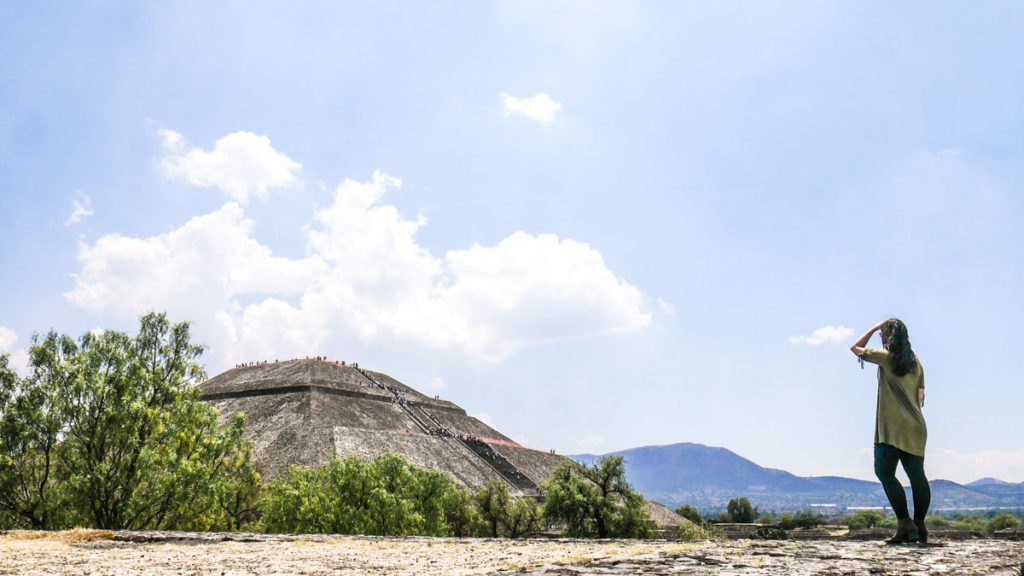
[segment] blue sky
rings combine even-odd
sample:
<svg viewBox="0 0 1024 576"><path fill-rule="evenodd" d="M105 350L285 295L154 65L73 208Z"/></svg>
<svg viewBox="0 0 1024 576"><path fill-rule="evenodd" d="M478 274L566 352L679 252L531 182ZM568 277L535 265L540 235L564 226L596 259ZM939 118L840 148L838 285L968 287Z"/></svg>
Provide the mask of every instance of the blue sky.
<svg viewBox="0 0 1024 576"><path fill-rule="evenodd" d="M846 348L864 329L890 314L904 318L927 372L930 476L966 482L986 475L1024 482L1024 398L1014 364L1021 322L1024 125L1024 8L1013 2L466 2L265 3L1 3L0 13L0 303L0 347L19 361L33 331L132 330L141 311L153 308L192 322L210 374L242 361L322 354L352 360L454 401L527 445L574 454L684 441L727 447L759 463L800 473L869 477L875 394L874 374L860 369Z"/></svg>

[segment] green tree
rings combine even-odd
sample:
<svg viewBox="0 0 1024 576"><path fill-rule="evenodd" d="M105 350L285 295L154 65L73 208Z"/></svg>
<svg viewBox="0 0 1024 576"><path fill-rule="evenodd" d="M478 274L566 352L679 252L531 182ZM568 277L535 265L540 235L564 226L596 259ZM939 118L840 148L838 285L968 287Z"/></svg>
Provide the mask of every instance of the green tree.
<svg viewBox="0 0 1024 576"><path fill-rule="evenodd" d="M472 496L464 490L456 488L446 493L443 503L445 521L449 528L450 535L461 537L483 534L483 522L477 510Z"/></svg>
<svg viewBox="0 0 1024 576"><path fill-rule="evenodd" d="M505 485L499 481L491 480L486 486L475 494L473 498L478 512L487 529L487 535L493 537L501 536L501 530L507 522L511 504L510 496Z"/></svg>
<svg viewBox="0 0 1024 576"><path fill-rule="evenodd" d="M214 508L219 511L210 526L233 531L254 526L259 518L259 498L262 486L261 476L257 471L252 460L252 444L246 441L241 449L225 456L222 460L224 475L211 487L212 497L215 504Z"/></svg>
<svg viewBox="0 0 1024 576"><path fill-rule="evenodd" d="M421 468L412 468L415 481L415 489L412 493L412 497L415 501L415 506L422 518L422 532L426 534L441 535L447 535L453 530L448 520L449 507L453 501L458 500L458 490L448 475L438 470Z"/></svg>
<svg viewBox="0 0 1024 576"><path fill-rule="evenodd" d="M415 471L402 457L394 454L386 454L370 462L370 474L375 484L369 495L371 524L369 533L395 535L418 534L425 533L424 518L417 493L419 488Z"/></svg>
<svg viewBox="0 0 1024 576"><path fill-rule="evenodd" d="M689 520L697 525L703 525L705 521L703 516L694 506L687 504L679 506L675 509L675 513Z"/></svg>
<svg viewBox="0 0 1024 576"><path fill-rule="evenodd" d="M400 455L386 454L367 462L357 457L332 460L316 468L291 466L284 475L270 482L263 490L259 504L261 513L260 528L269 532L338 533L392 535L449 535L448 515L468 517L456 507L461 503L457 489L448 477L437 471L419 469L407 463Z"/></svg>
<svg viewBox="0 0 1024 576"><path fill-rule="evenodd" d="M750 501L744 496L739 498L730 500L727 506L727 512L732 522L739 523L752 523L757 515L757 509L751 505Z"/></svg>
<svg viewBox="0 0 1024 576"><path fill-rule="evenodd" d="M885 515L881 511L875 510L860 510L851 517L847 523L850 529L867 529L879 527L885 522Z"/></svg>
<svg viewBox="0 0 1024 576"><path fill-rule="evenodd" d="M30 352L31 375L12 384L7 374L0 379L0 440L5 456L0 467L0 505L36 528L58 528L80 523L108 529L171 528L194 529L227 528L232 523L218 502L230 500L232 488L252 487L252 482L237 483L239 475L255 474L243 439L244 415L237 415L225 426L218 425L218 412L199 398L197 385L205 376L196 361L203 349L191 343L188 323L171 324L164 314L148 314L141 319L139 333L134 336L114 331L84 335L78 341L52 331L42 338L34 337Z"/></svg>
<svg viewBox="0 0 1024 576"><path fill-rule="evenodd" d="M8 355L0 355L0 507L6 524L12 527L28 527L34 529L50 529L64 526L73 514L67 507L67 494L56 477L59 441L63 426L61 410L62 399L56 390L37 385L35 379L23 380L10 368Z"/></svg>
<svg viewBox="0 0 1024 576"><path fill-rule="evenodd" d="M646 512L644 500L625 479L625 466L621 456L611 456L600 459L591 467L570 462L566 462L558 466L543 487L545 493L544 516L553 521L565 523L567 535L585 537L596 536L600 538L615 537L647 538L653 530L653 524Z"/></svg>
<svg viewBox="0 0 1024 576"><path fill-rule="evenodd" d="M988 534L1008 528L1014 528L1021 525L1020 519L1008 512L1000 512L994 516L988 521L985 532Z"/></svg>
<svg viewBox="0 0 1024 576"><path fill-rule="evenodd" d="M511 538L518 538L537 531L541 528L542 509L533 498L523 497L514 501L509 508L508 513L503 523L505 534Z"/></svg>

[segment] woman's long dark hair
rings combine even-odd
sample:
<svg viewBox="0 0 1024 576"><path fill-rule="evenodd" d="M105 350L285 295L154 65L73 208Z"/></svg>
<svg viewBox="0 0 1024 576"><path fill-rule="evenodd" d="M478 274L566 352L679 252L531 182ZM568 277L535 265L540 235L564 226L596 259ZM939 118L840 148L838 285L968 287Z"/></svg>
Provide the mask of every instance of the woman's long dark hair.
<svg viewBox="0 0 1024 576"><path fill-rule="evenodd" d="M910 342L907 327L899 318L890 318L882 328L882 337L884 346L889 352L891 369L896 376L902 376L911 372L916 372L918 364Z"/></svg>

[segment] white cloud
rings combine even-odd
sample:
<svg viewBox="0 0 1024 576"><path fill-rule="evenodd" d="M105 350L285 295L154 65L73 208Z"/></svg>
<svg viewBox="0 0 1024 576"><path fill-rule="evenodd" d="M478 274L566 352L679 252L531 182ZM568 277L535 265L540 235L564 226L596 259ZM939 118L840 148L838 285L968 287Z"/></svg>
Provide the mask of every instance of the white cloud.
<svg viewBox="0 0 1024 576"><path fill-rule="evenodd" d="M826 325L822 327L815 329L810 336L793 336L788 338L789 343L794 344L805 344L815 346L826 344L833 344L845 342L853 333L853 329L841 325L839 326Z"/></svg>
<svg viewBox="0 0 1024 576"><path fill-rule="evenodd" d="M98 314L110 314L123 319L132 319L150 310L166 310L175 318L192 320L202 341L215 347L214 353L226 360L242 352L265 357L276 351L307 354L316 348L323 335L319 320L296 317L291 306L277 298L301 295L328 267L317 257L292 260L273 256L271 250L251 237L253 223L236 203L227 203L215 212L191 219L182 226L167 233L147 238L135 238L113 234L102 237L92 245L82 244L77 257L83 268L75 277L75 287L63 295L76 307ZM253 295L268 296L258 303L242 307L237 298Z"/></svg>
<svg viewBox="0 0 1024 576"><path fill-rule="evenodd" d="M6 327L0 326L0 352L9 352L18 338L17 334L12 330Z"/></svg>
<svg viewBox="0 0 1024 576"><path fill-rule="evenodd" d="M523 116L546 126L553 122L557 113L561 110L562 104L555 101L548 95L544 93L539 93L531 97L523 98L518 98L502 92L501 97L503 101L503 112L506 117L513 115Z"/></svg>
<svg viewBox="0 0 1024 576"><path fill-rule="evenodd" d="M429 392L438 393L446 389L446 384L441 377L435 376L425 383L420 386L420 390Z"/></svg>
<svg viewBox="0 0 1024 576"><path fill-rule="evenodd" d="M489 413L485 412L479 412L470 416L474 418L493 428L496 428L492 418Z"/></svg>
<svg viewBox="0 0 1024 576"><path fill-rule="evenodd" d="M0 354L9 354L9 366L18 374L24 376L28 375L29 369L29 355L27 349L15 349L14 346L19 338L14 330L0 325Z"/></svg>
<svg viewBox="0 0 1024 576"><path fill-rule="evenodd" d="M68 218L64 223L65 227L71 226L80 222L81 220L94 214L90 197L80 191L76 191L72 206L72 211Z"/></svg>
<svg viewBox="0 0 1024 576"><path fill-rule="evenodd" d="M246 203L252 195L263 199L270 188L283 189L297 187L300 183L299 173L302 166L272 147L268 137L242 131L231 133L219 139L211 151L189 146L182 134L163 128L159 133L164 151L160 164L165 175L170 178L183 180L193 185L204 187L216 186L225 194L238 202Z"/></svg>
<svg viewBox="0 0 1024 576"><path fill-rule="evenodd" d="M248 359L288 357L319 353L325 345L350 350L359 346L406 346L486 362L498 362L531 345L580 336L638 331L648 326L652 317L639 290L609 271L600 253L587 244L547 234L538 236L517 231L493 247L474 246L435 257L416 240L416 231L427 224L425 218L405 219L395 207L381 202L387 190L401 185L399 180L377 171L370 182L345 181L335 190L332 204L316 211L305 229L309 256L296 259L278 257L251 236L253 225L237 203L228 203L213 213L193 218L170 232L144 239L111 234L79 249L81 268L65 297L75 306L92 312L131 318L151 309L168 311L173 317L193 320L197 335L224 366Z"/></svg>

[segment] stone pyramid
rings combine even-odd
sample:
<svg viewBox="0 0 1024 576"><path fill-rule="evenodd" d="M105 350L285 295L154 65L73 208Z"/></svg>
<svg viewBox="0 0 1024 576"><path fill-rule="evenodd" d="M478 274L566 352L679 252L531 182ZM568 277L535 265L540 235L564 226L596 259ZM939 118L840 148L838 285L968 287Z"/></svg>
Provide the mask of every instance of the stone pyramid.
<svg viewBox="0 0 1024 576"><path fill-rule="evenodd" d="M460 487L474 491L494 480L506 483L513 496L537 496L539 487L566 457L521 446L450 401L424 395L385 374L339 361L316 359L303 359L238 366L221 374L200 385L202 398L217 407L223 418L242 410L248 415L247 435L255 444L255 458L272 478L292 464L316 466L334 457L360 456L369 459L387 453L398 453L414 465L446 471Z"/></svg>

